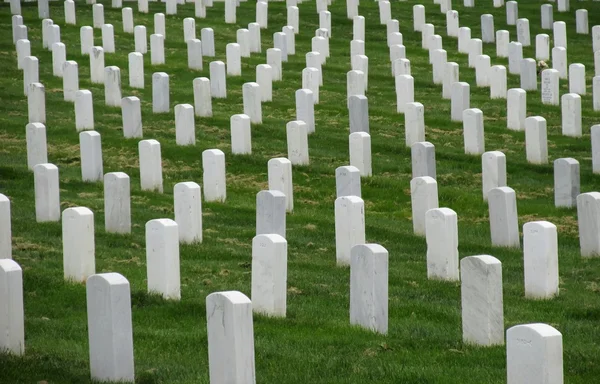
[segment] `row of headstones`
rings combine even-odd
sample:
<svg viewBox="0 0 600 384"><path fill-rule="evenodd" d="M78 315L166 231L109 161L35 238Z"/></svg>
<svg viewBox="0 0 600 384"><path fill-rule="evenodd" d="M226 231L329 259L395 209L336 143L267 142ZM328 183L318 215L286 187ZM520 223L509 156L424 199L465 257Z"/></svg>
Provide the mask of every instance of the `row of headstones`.
<svg viewBox="0 0 600 384"><path fill-rule="evenodd" d="M256 312L278 316L285 315L285 295L277 296L281 291L285 292L286 276L287 243L280 235L257 235L253 240L253 274L263 272L276 279L272 281L253 279L252 296L254 304L241 292L218 292L207 296L207 323L210 382L222 382L232 377L254 378L254 355L252 313ZM104 381L134 380L133 345L129 281L118 273L92 274L86 280L90 362L91 378ZM495 257L485 255L468 257L461 259L461 290L463 341L470 344L490 346L504 343L504 331L501 263ZM353 247L350 277L350 322L376 332L387 333L387 270L389 257L386 249L376 244L362 244ZM526 383L550 372L556 380L562 379L562 335L549 325L535 324L510 328L507 332L507 374L509 383L520 383L523 377L528 377ZM174 299L178 298L179 292L174 285L164 286L178 277L178 259L177 224L167 219L157 219L147 223L147 239L154 237L147 246L149 287L172 290ZM9 310L2 313L3 323L8 324L0 341L0 347L18 355L24 354L24 331L22 271L17 263L9 259L2 259L0 265L0 298ZM236 364L225 364L233 358Z"/></svg>

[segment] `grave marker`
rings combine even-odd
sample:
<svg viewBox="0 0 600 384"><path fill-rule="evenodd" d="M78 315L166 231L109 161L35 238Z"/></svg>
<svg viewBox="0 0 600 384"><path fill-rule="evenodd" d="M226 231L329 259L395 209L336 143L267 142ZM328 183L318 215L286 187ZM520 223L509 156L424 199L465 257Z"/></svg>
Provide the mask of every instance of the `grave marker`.
<svg viewBox="0 0 600 384"><path fill-rule="evenodd" d="M202 151L203 180L204 196L205 201L210 202L212 201L225 202L226 198L226 184L225 161L225 155L221 150L215 149Z"/></svg>
<svg viewBox="0 0 600 384"><path fill-rule="evenodd" d="M253 311L259 313L269 316L280 317L286 317L287 285L287 241L281 236L277 234L262 234L254 237L252 243L252 279L251 294L253 305Z"/></svg>
<svg viewBox="0 0 600 384"><path fill-rule="evenodd" d="M434 208L427 211L425 216L425 220L427 247L427 275L428 279L438 279L452 281L458 281L460 277L459 272L458 231L457 216L456 212L448 208Z"/></svg>
<svg viewBox="0 0 600 384"><path fill-rule="evenodd" d="M20 266L14 261L10 259L0 259L0 308L3 308L0 312L0 322L3 330L0 334L0 349L13 355L21 356L25 353L24 331L23 285L22 270Z"/></svg>
<svg viewBox="0 0 600 384"><path fill-rule="evenodd" d="M338 197L335 201L335 226L336 248L336 262L338 266L351 265L351 251L354 246L361 244L365 244L365 217L364 202L360 197L351 195Z"/></svg>
<svg viewBox="0 0 600 384"><path fill-rule="evenodd" d="M147 275L148 293L159 293L165 300L180 300L181 296L180 281L179 228L178 224L174 221L170 219L155 219L147 222L145 228L146 261L147 267Z"/></svg>
<svg viewBox="0 0 600 384"><path fill-rule="evenodd" d="M60 200L59 177L58 169L55 165L48 163L37 164L33 167L34 175L35 207L37 222L46 222L59 221L60 217Z"/></svg>
<svg viewBox="0 0 600 384"><path fill-rule="evenodd" d="M580 171L579 162L572 158L559 158L554 161L554 199L556 207L562 207L571 208L576 206L576 201L577 197L580 193Z"/></svg>
<svg viewBox="0 0 600 384"><path fill-rule="evenodd" d="M413 178L410 183L411 191L411 202L412 212L413 232L417 235L424 236L426 228L425 221L426 212L431 209L437 208L439 207L437 182L432 177L426 176Z"/></svg>
<svg viewBox="0 0 600 384"><path fill-rule="evenodd" d="M84 131L79 134L82 181L87 182L98 182L103 180L103 165L102 154L101 137L99 133L94 131Z"/></svg>
<svg viewBox="0 0 600 384"><path fill-rule="evenodd" d="M93 213L90 209L83 207L66 208L62 215L62 229L63 259L64 279L68 281L79 282L85 282L89 276L95 274L95 251L94 228L94 217Z"/></svg>
<svg viewBox="0 0 600 384"><path fill-rule="evenodd" d="M126 234L131 233L131 219L130 196L130 179L128 175L122 172L112 172L104 175L104 198L105 228L106 232L111 233Z"/></svg>
<svg viewBox="0 0 600 384"><path fill-rule="evenodd" d="M546 120L540 116L527 117L525 121L525 134L526 150L527 162L534 164L546 164L548 161L548 155L547 132Z"/></svg>

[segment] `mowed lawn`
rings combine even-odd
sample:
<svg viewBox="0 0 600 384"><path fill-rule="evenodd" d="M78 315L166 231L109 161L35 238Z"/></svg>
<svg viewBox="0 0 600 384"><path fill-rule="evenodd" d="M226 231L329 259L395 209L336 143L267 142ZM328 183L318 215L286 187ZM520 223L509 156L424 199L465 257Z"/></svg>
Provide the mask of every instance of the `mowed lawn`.
<svg viewBox="0 0 600 384"><path fill-rule="evenodd" d="M255 66L266 62L266 49L273 46L272 35L286 25L285 2L269 2L269 28L262 31L262 53L242 60L242 77L227 77L227 99L213 99L213 118L196 118L196 146L176 146L173 106L193 102L192 82L195 77L208 77L209 58L205 58L203 71L187 70L187 49L183 39L183 18L194 16L194 4L180 5L177 16L167 16L166 65L150 66L149 52L145 57L145 90L129 88L127 56L134 48L133 34L123 34L120 10L103 0L106 22L115 26L117 54L105 54L105 64L121 67L123 95L141 98L144 138L161 142L165 193L140 191L137 139L123 139L120 108L104 107L104 87L89 83L89 58L80 55L79 27L92 24L92 7L77 1L77 26L65 26L62 1L51 2L51 17L60 27L68 58L79 63L80 87L93 93L96 130L102 135L104 172L123 171L131 177L132 235L105 234L102 184L81 182L79 139L75 128L73 104L63 101L62 79L52 76L52 54L43 49L36 2L21 5L33 53L40 60L40 80L46 88L48 158L60 170L61 208L88 206L95 214L97 272L120 272L131 284L136 377L138 383L209 383L205 299L213 291L238 290L250 296L251 241L255 233L255 195L267 187L267 160L287 155L285 123L295 119L295 91L301 87L301 73L318 20L314 1L300 3L300 33L296 38L296 55L283 65L283 81L273 83L273 102L263 104L263 124L252 127L252 156L231 155L229 117L242 112L242 83L255 81ZM311 165L293 168L295 211L287 217L288 265L288 296L287 319L254 316L256 375L258 383L505 383L505 347L480 348L462 344L459 284L426 280L426 239L412 234L410 191L411 167L410 150L404 144L404 117L398 113L384 25L380 25L377 2L362 0L359 10L366 20L366 54L369 58L369 98L374 177L362 179L362 193L365 201L367 242L382 244L389 252L389 335L378 335L349 325L349 269L336 267L334 222L335 168L349 163L346 85L352 29L343 0L335 0L329 8L332 14L331 56L324 69L319 105L315 105L316 131L309 139ZM441 99L441 86L433 85L427 51L421 49L421 34L412 31L412 7L417 1L392 2L392 17L398 19L415 81L415 100L425 105L426 139L435 145L440 206L456 210L459 221L459 249L461 257L488 253L502 260L505 326L539 322L550 324L563 334L565 383L595 383L600 375L600 259L580 258L576 210L554 208L552 160L571 156L581 163L581 192L600 191L600 175L592 175L590 127L600 121L600 114L592 110L591 82L594 68L591 36L575 34L575 8L587 7L591 26L600 23L600 2L572 2L570 13L554 13L554 19L567 21L569 63L582 62L587 68L588 94L582 97L583 138L562 137L560 107L542 106L540 92L528 92L528 116L540 115L547 119L550 165L529 165L525 158L525 134L506 129L506 100L489 100L489 88L476 88L474 70L467 67L467 56L457 53L457 40L446 36L445 16L431 0L425 1L427 19L442 37L449 61L460 63L460 80L471 83L471 104L484 112L486 150L500 150L507 155L508 184L517 194L520 226L529 221L547 220L557 225L559 234L560 296L547 302L524 299L522 250L491 247L487 204L481 197L481 157L464 155L461 123L450 122L450 101ZM23 267L26 351L23 357L0 356L0 383L90 383L89 371L85 285L63 282L61 224L35 222L33 175L26 167L25 126L27 122L27 104L11 38L11 17L7 2L0 7L0 191L12 201L13 258ZM226 153L227 195L226 203L203 203L204 243L180 246L182 301L168 302L147 293L144 225L149 219L173 218L173 185L183 181L202 182L201 151L218 147ZM198 39L203 26L215 29L216 60L225 60L225 44L235 41L236 30L255 20L255 1L240 3L236 25L224 25L224 4L215 2L205 19L196 19ZM490 1L479 0L475 8L465 8L456 0L453 5L460 15L460 25L471 27L473 37L480 37L480 14L493 13L496 29L507 29L516 41L516 27L506 25L505 8L493 8ZM152 72L168 72L170 79L171 114L152 114ZM530 19L532 43L540 30L540 0L519 3L519 16ZM125 2L134 9L134 22L153 34L153 13L165 12L165 3L150 2L150 14L138 14L136 2ZM506 59L496 58L494 44L483 45L493 64L507 64ZM509 88L519 87L519 76L508 75ZM534 45L524 48L524 57L535 57ZM101 45L101 30L94 29L95 45ZM568 81L560 80L561 93L568 92Z"/></svg>

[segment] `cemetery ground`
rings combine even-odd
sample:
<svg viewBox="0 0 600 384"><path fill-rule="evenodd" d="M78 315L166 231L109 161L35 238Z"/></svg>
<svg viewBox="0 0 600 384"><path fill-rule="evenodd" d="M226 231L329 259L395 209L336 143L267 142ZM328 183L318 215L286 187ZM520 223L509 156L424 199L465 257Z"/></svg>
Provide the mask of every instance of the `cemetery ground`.
<svg viewBox="0 0 600 384"><path fill-rule="evenodd" d="M205 19L196 19L196 28L213 27L217 58L205 58L203 71L189 71L182 27L183 19L194 15L194 4L179 5L177 15L167 17L166 64L153 66L145 56L145 90L129 88L127 53L134 51L134 35L123 33L120 11L103 0L106 22L114 25L117 53L104 55L106 64L121 67L122 95L141 98L144 139L157 139L161 145L165 193L141 191L139 183L138 139L123 139L121 109L104 105L104 86L89 81L89 58L80 56L79 27L92 24L92 6L77 1L77 26L64 24L63 2L50 2L52 20L61 25L61 41L66 44L67 58L79 63L80 88L93 91L95 128L102 136L104 172L124 171L131 177L132 235L107 234L104 230L103 184L81 182L79 136L75 129L73 104L63 101L61 78L52 76L52 53L43 49L36 3L22 3L22 14L28 30L32 54L40 59L40 81L46 86L48 160L59 167L61 208L83 206L92 209L95 218L96 272L119 272L131 282L134 351L137 383L208 383L208 369L205 298L211 292L238 290L250 296L251 243L255 232L256 193L267 188L267 160L287 156L285 123L295 119L295 91L301 87L301 74L318 19L314 2L300 3L300 34L296 36L296 54L283 64L283 81L273 83L273 102L263 103L263 124L252 126L252 155L231 155L229 116L242 112L242 84L255 79L255 66L264 63L266 49L273 46L272 35L286 25L285 2L269 2L269 28L262 31L262 53L242 59L242 77L227 77L227 99L213 99L213 118L196 118L196 146L178 146L175 142L174 104L193 103L192 80L207 75L210 60L225 60L225 44L235 41L235 31L255 21L255 2L242 2L237 11L237 25L223 23L224 3L215 2ZM348 111L346 105L346 74L350 69L349 53L352 28L343 0L336 0L328 7L332 14L331 56L323 68L324 83L315 110L316 132L309 136L310 166L293 166L294 212L287 215L288 267L287 318L278 319L254 315L256 374L258 383L503 383L506 379L506 346L476 347L462 343L459 283L427 280L425 239L412 233L410 194L411 156L404 139L404 115L396 113L396 98L384 26L380 25L377 2L363 0L359 9L366 20L366 54L369 58L369 108L374 176L361 178L368 243L379 243L389 251L389 333L383 336L349 325L349 268L336 267L334 212L336 167L348 164ZM583 138L561 136L561 107L541 104L539 89L527 94L527 116L543 116L548 122L549 165L526 163L524 133L506 129L506 99L489 99L489 88L476 88L474 69L467 68L467 55L457 53L457 39L446 36L445 17L430 0L425 3L428 23L434 23L450 60L460 64L460 80L471 84L471 105L484 111L485 149L505 152L509 186L516 191L520 227L528 221L547 220L558 226L560 295L552 300L532 300L524 298L522 249L491 247L487 205L481 193L481 156L464 155L462 123L450 121L450 100L441 99L441 86L433 84L427 51L421 48L421 34L412 30L412 1L392 3L392 18L398 19L415 81L415 100L425 105L426 140L435 144L440 207L449 207L458 213L460 257L489 254L502 261L505 329L518 324L543 322L563 333L565 383L595 383L600 375L600 259L580 257L576 209L554 208L552 160L568 156L580 161L582 192L599 191L600 176L592 173L590 127L600 122L600 113L593 111L591 89L594 64L590 35L575 34L575 8L585 3L592 25L600 24L600 2L572 2L570 12L554 13L554 21L566 20L569 39L569 62L581 62L587 67L587 95L582 97ZM85 285L63 281L61 223L35 223L33 174L27 169L25 135L27 106L10 31L10 11L7 3L0 5L0 192L11 198L13 257L23 268L25 317L25 354L21 357L0 355L0 383L90 383ZM182 300L171 302L147 293L144 224L152 219L173 217L173 185L183 181L202 182L201 151L220 148L226 155L227 199L224 203L203 202L203 243L180 246ZM490 1L479 0L472 9L455 0L453 6L460 14L460 25L472 27L472 37L480 37L480 14L493 13L496 29L507 29L515 41L515 26L506 26L505 8L493 8ZM170 113L153 115L151 76L156 71L170 74ZM540 0L519 2L519 16L529 18L532 36L540 32ZM135 25L145 25L152 34L154 12L164 12L164 3L151 2L149 14L140 14L133 2ZM507 65L506 59L495 58L495 44L483 44L493 63ZM508 89L519 87L519 76L508 75ZM523 48L523 57L534 57L535 44ZM560 80L561 94L569 92L567 81ZM100 46L100 30L94 29L95 43Z"/></svg>

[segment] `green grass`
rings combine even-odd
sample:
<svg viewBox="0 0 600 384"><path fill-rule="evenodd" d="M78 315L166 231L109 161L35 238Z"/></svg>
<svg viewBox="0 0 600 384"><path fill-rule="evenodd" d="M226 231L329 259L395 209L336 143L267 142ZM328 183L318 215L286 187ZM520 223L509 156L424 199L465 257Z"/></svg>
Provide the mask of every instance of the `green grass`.
<svg viewBox="0 0 600 384"><path fill-rule="evenodd" d="M74 105L63 101L62 80L52 76L51 54L43 49L36 3L22 4L33 55L40 59L40 80L46 86L48 159L60 168L61 207L87 206L96 214L96 272L120 272L131 282L136 377L139 383L208 383L205 296L214 291L239 290L250 295L251 240L254 234L256 192L267 188L267 160L286 155L285 122L295 119L294 91L301 87L301 73L318 21L314 2L301 3L296 52L284 66L284 81L273 83L274 102L263 104L263 124L252 128L253 155L236 157L230 154L229 116L242 112L241 84L255 79L254 66L265 62L266 49L272 46L272 35L286 24L285 3L269 3L269 29L262 31L262 53L243 60L243 77L227 78L228 99L213 99L214 118L196 119L197 146L175 146L174 113L154 115L151 110L151 73L163 71L170 75L171 105L193 102L192 79L208 75L208 59L202 71L189 71L181 20L194 15L193 4L180 5L178 16L167 16L166 65L149 66L149 53L145 60L146 90L129 89L127 54L133 50L133 36L122 33L121 12L104 1L106 22L115 25L117 54L106 54L106 64L121 67L124 97L135 95L142 99L144 137L161 141L165 194L140 191L136 140L122 138L121 110L104 106L104 88L89 82L89 58L80 56L79 27L92 24L91 6L77 2L77 26L65 26L62 2L51 2L51 17L60 27L68 58L79 63L80 87L93 91L96 129L102 136L105 172L124 171L132 178L132 235L107 234L104 230L102 184L81 183L78 136L74 127ZM257 383L505 383L505 347L479 348L461 343L460 284L426 280L425 240L412 234L409 186L411 175L410 149L404 147L404 117L395 112L395 95L383 25L379 25L377 2L363 0L359 11L366 19L366 53L370 60L369 96L374 177L362 179L367 241L383 245L389 252L389 335L378 335L349 325L349 269L336 267L334 231L335 167L348 164L348 116L345 101L352 23L346 19L345 1L337 0L332 5L331 57L325 67L320 104L315 107L317 129L309 139L311 165L293 168L295 211L288 216L288 315L285 320L254 316ZM600 375L598 344L600 337L600 259L582 259L579 254L576 210L554 208L552 165L532 166L525 161L524 133L506 130L506 100L489 100L489 88L475 88L474 70L467 68L467 56L457 54L457 40L445 36L445 17L431 1L426 2L427 21L436 25L450 60L460 63L460 80L471 83L471 105L484 111L486 150L502 150L507 156L508 183L517 193L520 225L532 220L549 220L559 228L560 296L548 302L524 299L522 251L491 247L487 205L481 198L481 157L463 155L462 124L450 122L450 102L441 98L441 86L433 85L427 52L420 48L420 35L412 31L412 7L417 1L393 2L391 15L399 21L415 81L415 100L425 104L426 139L436 145L439 202L458 212L460 256L491 254L503 262L505 326L543 321L563 332L565 381L574 384L595 382ZM26 168L25 135L27 104L22 89L22 73L16 69L16 53L11 41L9 4L0 5L0 69L0 192L11 198L14 259L24 268L26 352L23 357L0 356L0 383L89 383L85 285L63 282L60 223L35 223L33 176ZM172 188L178 181L201 181L201 151L217 147L226 153L228 190L226 203L204 203L204 243L181 246L182 302L168 302L147 294L143 227L148 220L173 216ZM578 139L562 137L560 107L541 105L539 92L528 92L528 116L541 115L548 120L549 158L574 157L581 162L581 192L599 190L599 176L592 175L589 127L598 122L598 113L592 111L591 81L594 72L591 36L575 35L575 10L580 4L589 10L590 26L600 22L600 2L572 2L572 12L555 14L554 19L567 21L569 62L582 62L587 68L588 95L582 98L584 136ZM237 25L224 25L223 2L207 10L207 18L197 20L197 35L202 27L214 27L218 60L225 60L225 44L235 41L235 31L254 21L255 2L241 2ZM508 29L514 41L517 28L505 25L505 8L493 9L490 1L478 0L476 8L462 8L462 1L454 0L462 26L472 26L472 37L480 37L479 18L482 13L493 13L496 29ZM521 1L518 15L530 19L532 42L540 31L540 0ZM150 15L138 14L136 3L124 3L134 9L135 25L146 25L149 35L153 30L152 13L165 12L164 4L150 3ZM483 45L493 64L507 64L506 59L495 59L495 44ZM518 76L509 75L509 88L520 86ZM524 48L524 57L534 57L534 46ZM101 45L100 30L94 30L96 45ZM568 92L567 81L561 81L561 93Z"/></svg>

